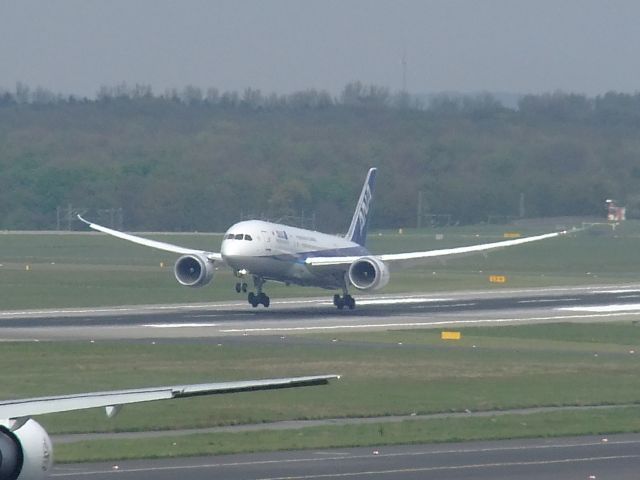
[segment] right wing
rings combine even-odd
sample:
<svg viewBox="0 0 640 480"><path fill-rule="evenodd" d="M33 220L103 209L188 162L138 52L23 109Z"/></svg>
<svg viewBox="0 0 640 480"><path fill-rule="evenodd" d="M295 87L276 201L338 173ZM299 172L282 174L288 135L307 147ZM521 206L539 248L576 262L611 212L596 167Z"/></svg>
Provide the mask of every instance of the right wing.
<svg viewBox="0 0 640 480"><path fill-rule="evenodd" d="M457 257L499 249L538 241L565 235L567 231L562 231L527 237L489 243L427 251L377 255L377 258L397 268L407 268L413 266L427 263L432 259L439 259L445 257Z"/></svg>
<svg viewBox="0 0 640 480"><path fill-rule="evenodd" d="M434 250L391 254L371 255L394 268L407 268L428 263L434 259L438 259L456 257L478 253L539 241L563 235L568 232L562 231L527 237L483 244ZM305 261L306 264L314 267L331 266L343 266L346 268L363 256L346 256L344 257L308 257Z"/></svg>
<svg viewBox="0 0 640 480"><path fill-rule="evenodd" d="M113 416L121 405L144 402L205 395L222 394L251 391L278 389L327 384L331 380L341 378L337 375L312 376L241 381L145 388L45 397L4 401L0 402L0 419L16 420L38 415L71 411L100 407L106 407L108 416Z"/></svg>
<svg viewBox="0 0 640 480"><path fill-rule="evenodd" d="M135 243L141 245L165 251L186 255L201 255L212 261L221 262L223 261L221 254L218 252L212 252L182 247L172 244L148 239L108 228L91 222L85 219L81 216L77 215L78 219L85 223L91 228L109 235Z"/></svg>

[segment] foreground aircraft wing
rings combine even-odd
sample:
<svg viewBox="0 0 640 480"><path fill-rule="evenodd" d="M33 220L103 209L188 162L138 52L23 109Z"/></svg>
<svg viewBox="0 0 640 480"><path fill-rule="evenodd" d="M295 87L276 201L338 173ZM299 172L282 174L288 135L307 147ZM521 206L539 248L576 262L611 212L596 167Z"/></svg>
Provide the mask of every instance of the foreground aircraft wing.
<svg viewBox="0 0 640 480"><path fill-rule="evenodd" d="M503 241L469 246L434 250L413 252L391 254L373 255L372 256L388 264L392 267L401 268L406 268L426 263L433 259L438 259L448 257L453 257L485 252L497 249L529 243L551 238L566 234L568 232L564 231ZM347 266L362 257L360 256L350 256L346 257L308 257L304 262L311 266L330 266L343 265Z"/></svg>
<svg viewBox="0 0 640 480"><path fill-rule="evenodd" d="M87 224L90 228L127 241L157 249L184 255L201 255L212 261L221 262L223 261L221 254L218 252L212 252L182 247L172 244L148 239L108 228L91 222L85 219L81 216L77 215L78 219Z"/></svg>
<svg viewBox="0 0 640 480"><path fill-rule="evenodd" d="M205 395L222 394L251 391L278 389L327 384L331 380L341 378L337 375L321 375L317 376L298 377L200 384L157 387L99 392L4 401L0 402L0 419L7 419L12 420L45 414L72 411L100 407L107 407L107 414L111 416L117 412L117 407L128 404Z"/></svg>

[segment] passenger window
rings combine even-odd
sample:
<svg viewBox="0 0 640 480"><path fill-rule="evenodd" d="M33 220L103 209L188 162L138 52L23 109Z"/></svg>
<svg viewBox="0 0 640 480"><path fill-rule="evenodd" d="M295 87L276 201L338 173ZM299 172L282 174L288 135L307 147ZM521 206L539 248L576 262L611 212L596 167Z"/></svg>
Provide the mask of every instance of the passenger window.
<svg viewBox="0 0 640 480"><path fill-rule="evenodd" d="M243 234L236 234L235 237L235 239L240 240L242 240L244 236Z"/></svg>
<svg viewBox="0 0 640 480"><path fill-rule="evenodd" d="M252 241L252 237L248 234L245 234L244 239L244 240L251 241Z"/></svg>

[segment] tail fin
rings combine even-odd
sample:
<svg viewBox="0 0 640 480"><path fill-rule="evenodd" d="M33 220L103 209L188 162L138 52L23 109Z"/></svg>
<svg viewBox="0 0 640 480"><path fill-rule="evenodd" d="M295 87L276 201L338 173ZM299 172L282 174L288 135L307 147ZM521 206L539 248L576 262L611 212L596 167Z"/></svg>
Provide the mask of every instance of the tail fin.
<svg viewBox="0 0 640 480"><path fill-rule="evenodd" d="M377 168L370 168L367 175L353 216L346 238L360 245L364 246L366 242L368 223L368 217L373 197Z"/></svg>

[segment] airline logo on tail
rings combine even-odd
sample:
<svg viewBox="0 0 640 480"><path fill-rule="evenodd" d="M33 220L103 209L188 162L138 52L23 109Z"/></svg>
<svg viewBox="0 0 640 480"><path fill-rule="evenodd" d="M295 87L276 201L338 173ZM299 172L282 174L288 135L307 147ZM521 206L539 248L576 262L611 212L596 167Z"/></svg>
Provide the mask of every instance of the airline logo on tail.
<svg viewBox="0 0 640 480"><path fill-rule="evenodd" d="M347 236L348 239L359 244L364 246L366 241L368 222L368 217L373 196L373 192L375 184L376 172L376 168L371 168L369 171L362 190Z"/></svg>
<svg viewBox="0 0 640 480"><path fill-rule="evenodd" d="M371 189L367 183L363 191L363 195L361 203L359 204L359 208L357 212L357 224L359 228L358 230L361 237L363 235L367 220L367 215L369 210L369 206L372 196Z"/></svg>

